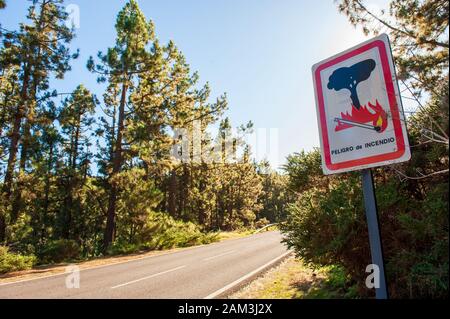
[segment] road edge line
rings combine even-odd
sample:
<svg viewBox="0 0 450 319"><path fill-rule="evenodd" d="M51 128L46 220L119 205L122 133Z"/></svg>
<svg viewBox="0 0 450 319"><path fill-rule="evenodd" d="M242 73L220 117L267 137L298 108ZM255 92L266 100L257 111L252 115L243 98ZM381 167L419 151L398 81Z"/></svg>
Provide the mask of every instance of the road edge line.
<svg viewBox="0 0 450 319"><path fill-rule="evenodd" d="M289 255L293 253L292 251L289 251L279 256L256 269L249 273L243 276L229 284L203 298L206 299L213 299L225 294L227 292L241 284L252 277L269 268L276 264L278 262L289 256Z"/></svg>

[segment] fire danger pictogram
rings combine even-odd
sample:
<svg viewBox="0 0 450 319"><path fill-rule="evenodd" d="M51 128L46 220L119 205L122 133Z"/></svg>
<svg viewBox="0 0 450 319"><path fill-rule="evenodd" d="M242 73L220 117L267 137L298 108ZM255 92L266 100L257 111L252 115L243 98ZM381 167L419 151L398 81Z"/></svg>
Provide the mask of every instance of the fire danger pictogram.
<svg viewBox="0 0 450 319"><path fill-rule="evenodd" d="M377 99L374 104L369 102L367 106L361 106L357 91L358 84L368 79L376 66L376 62L372 59L368 59L347 67L343 67L335 70L329 78L327 88L337 90L347 89L350 93L350 97L352 102L350 113L341 113L341 117L334 118L337 123L335 130L336 132L353 127L359 127L372 129L380 133L386 130L388 124L387 119L387 115Z"/></svg>

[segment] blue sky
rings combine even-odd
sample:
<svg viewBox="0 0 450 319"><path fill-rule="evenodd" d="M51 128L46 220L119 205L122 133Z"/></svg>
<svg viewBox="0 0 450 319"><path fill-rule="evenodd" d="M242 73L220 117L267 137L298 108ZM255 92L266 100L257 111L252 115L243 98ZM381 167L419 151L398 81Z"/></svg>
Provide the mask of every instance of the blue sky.
<svg viewBox="0 0 450 319"><path fill-rule="evenodd" d="M319 146L319 138L316 121L314 95L311 76L311 66L315 63L359 43L366 38L361 31L351 26L344 15L339 14L336 3L331 0L308 1L301 0L139 0L139 4L146 17L154 21L158 38L164 43L172 39L185 55L193 70L198 71L202 82L208 81L211 85L213 98L224 92L228 93L229 107L227 114L235 127L252 120L256 128L279 128L279 160L282 164L286 155ZM65 3L78 5L80 12L80 28L76 30L76 38L70 46L80 49L81 56L72 63L73 70L65 75L64 80L56 80L51 84L60 92L71 92L79 83L83 83L101 98L103 88L96 83L96 77L87 71L86 64L88 57L113 45L115 37L114 27L116 15L126 1L96 0L72 0ZM14 29L25 17L28 0L7 0L7 8L0 11L0 22L4 28Z"/></svg>

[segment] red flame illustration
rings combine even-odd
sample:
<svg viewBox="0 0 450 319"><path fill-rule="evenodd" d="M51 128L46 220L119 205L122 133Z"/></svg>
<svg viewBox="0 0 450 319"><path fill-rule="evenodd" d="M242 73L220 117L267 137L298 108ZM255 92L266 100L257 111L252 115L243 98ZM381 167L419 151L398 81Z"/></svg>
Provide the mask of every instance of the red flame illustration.
<svg viewBox="0 0 450 319"><path fill-rule="evenodd" d="M359 110L354 106L352 104L351 116L347 111L345 114L341 112L341 119L337 120L338 124L335 129L336 132L356 126L359 124L365 124L370 123L378 133L380 133L386 130L388 124L387 119L387 114L384 110L382 106L376 100L376 105L374 105L369 102L368 107L376 113L372 113L366 106L362 106ZM352 125L353 122L356 125Z"/></svg>

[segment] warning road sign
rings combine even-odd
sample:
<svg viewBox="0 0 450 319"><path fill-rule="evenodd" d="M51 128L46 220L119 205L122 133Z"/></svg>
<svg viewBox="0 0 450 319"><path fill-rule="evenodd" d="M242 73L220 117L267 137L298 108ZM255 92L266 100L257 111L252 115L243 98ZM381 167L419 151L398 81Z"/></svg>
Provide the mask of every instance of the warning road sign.
<svg viewBox="0 0 450 319"><path fill-rule="evenodd" d="M322 166L325 174L331 174L403 162L410 159L410 153L404 115L398 88L388 36L383 34L337 55L318 63L313 66L313 78L315 90L318 122L321 140L322 160Z"/></svg>

